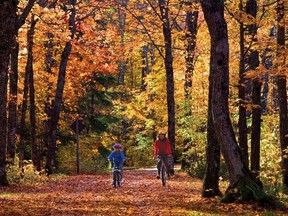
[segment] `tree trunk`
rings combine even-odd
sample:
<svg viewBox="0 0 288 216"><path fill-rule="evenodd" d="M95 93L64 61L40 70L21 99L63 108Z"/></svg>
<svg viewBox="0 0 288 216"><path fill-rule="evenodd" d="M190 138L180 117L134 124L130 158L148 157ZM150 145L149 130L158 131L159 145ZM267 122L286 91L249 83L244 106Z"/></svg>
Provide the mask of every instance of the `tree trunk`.
<svg viewBox="0 0 288 216"><path fill-rule="evenodd" d="M261 122L261 85L262 87L261 81L259 77L255 77L252 81L252 121L251 144L251 169L254 174L258 177L260 172L260 144ZM252 49L245 51L248 53L247 60L248 68L251 70L255 70L259 65L259 51L255 50L253 45L257 42L257 28L256 23L247 26L247 35L253 39L248 43L252 43ZM258 8L256 0L248 0L246 4L246 12L252 16L256 19L257 12Z"/></svg>
<svg viewBox="0 0 288 216"><path fill-rule="evenodd" d="M17 127L17 105L18 83L18 59L19 45L17 41L18 33L19 30L24 23L32 8L36 0L29 0L21 15L16 17L15 18L16 25L15 36L13 40L13 44L11 47L11 73L9 73L9 91L10 89L9 95L8 110L9 108L8 117L8 140L7 147L8 157L10 157L10 159L14 160L15 154L15 147Z"/></svg>
<svg viewBox="0 0 288 216"><path fill-rule="evenodd" d="M173 150L173 153L175 153L175 108L174 87L174 79L173 64L172 45L172 41L171 28L169 18L169 9L168 2L165 1L167 0L159 0L160 15L162 19L162 25L165 44L165 55L164 62L165 60L166 80L167 101L168 111L168 139L170 140L171 146Z"/></svg>
<svg viewBox="0 0 288 216"><path fill-rule="evenodd" d="M25 138L27 138L27 134L28 132L26 129L26 115L28 104L29 85L29 81L33 68L33 57L32 48L33 46L30 35L31 28L27 33L27 48L28 52L27 61L25 69L24 85L23 96L22 106L21 113L20 127L19 156L19 167L23 168L24 164L23 159L24 161L25 149Z"/></svg>
<svg viewBox="0 0 288 216"><path fill-rule="evenodd" d="M11 72L9 75L10 98L8 108L9 106L8 125L8 142L7 151L10 157L14 159L15 155L15 143L16 139L17 123L17 105L18 83L18 59L19 45L17 41L17 38L15 36L14 40L11 53ZM25 23L26 19L30 12L36 0L29 0L21 15L16 18L17 19L16 24L16 36L18 36L18 32L22 25Z"/></svg>
<svg viewBox="0 0 288 216"><path fill-rule="evenodd" d="M252 101L253 105L252 116L252 124L251 145L251 170L259 180L260 168L260 148L261 120L261 91L261 87L262 85L259 79L254 79L252 83L253 88L252 93Z"/></svg>
<svg viewBox="0 0 288 216"><path fill-rule="evenodd" d="M0 96L1 94L0 101L0 135L1 133L0 140L0 186L4 186L9 184L8 183L6 169L6 158L7 136L7 94L8 72L8 67L10 55L11 46L13 42L16 30L16 23L15 23L17 15L16 13L17 9L17 5L18 1L14 0L2 0L0 3L1 12L0 13L0 39L1 37L0 44Z"/></svg>
<svg viewBox="0 0 288 216"><path fill-rule="evenodd" d="M186 26L187 30L186 39L186 51L185 55L186 67L184 85L184 118L191 117L192 117L192 91L193 77L195 61L196 36L197 34L198 28L197 23L198 25L198 20L199 8L195 8L193 12L192 9L192 1L186 2L188 9L186 13ZM183 141L184 149L183 153L185 154L185 152L189 150L190 145L193 139L187 138ZM181 165L183 169L187 166L187 162L185 158L181 160L182 165Z"/></svg>
<svg viewBox="0 0 288 216"><path fill-rule="evenodd" d="M52 174L53 167L55 167L56 152L56 137L57 127L60 115L62 99L63 99L63 94L65 83L67 63L68 63L70 52L71 54L72 44L69 40L66 44L61 56L61 59L59 69L58 79L57 84L56 93L51 109L48 114L49 119L47 125L49 133L48 146L47 159L46 163L45 168L48 172L48 174ZM76 0L70 0L71 9L70 10L69 24L71 35L71 39L73 39L75 35L76 31L75 17L76 9L75 11Z"/></svg>
<svg viewBox="0 0 288 216"><path fill-rule="evenodd" d="M121 9L122 8L118 8L118 17L120 33L121 41L122 52L123 52L122 58L118 65L119 69L119 74L118 83L123 85L125 81L125 72L127 68L126 61L124 57L124 38L125 34L126 18L126 11ZM127 6L128 0L119 0L121 1L121 5L126 8Z"/></svg>
<svg viewBox="0 0 288 216"><path fill-rule="evenodd" d="M287 79L285 74L286 68L287 70L285 56L286 58L285 35L285 17L284 0L277 0L277 51L276 55L277 59L277 65L278 69L277 82L279 101L280 130L280 140L282 159L281 165L282 171L282 182L288 191L288 155L287 151L288 147L288 125L287 102Z"/></svg>
<svg viewBox="0 0 288 216"><path fill-rule="evenodd" d="M31 21L31 25L30 30L29 30L27 35L28 41L28 53L32 52L31 53L31 69L29 79L29 86L30 106L30 112L31 132L31 155L33 164L37 171L41 171L41 166L40 149L39 144L36 143L36 124L35 103L35 97L34 80L33 59L33 43L35 27L37 20L34 19L34 16L32 16Z"/></svg>
<svg viewBox="0 0 288 216"><path fill-rule="evenodd" d="M206 163L205 176L203 180L203 184L202 195L204 197L212 197L216 196L221 195L221 193L219 187L219 182L220 160L220 146L217 139L213 122L212 110L211 109L212 92L213 80L211 74L209 76L209 88L208 109L207 134L206 158Z"/></svg>
<svg viewBox="0 0 288 216"><path fill-rule="evenodd" d="M271 202L263 190L257 183L251 172L243 162L240 149L237 144L229 115L228 99L229 89L229 69L228 65L229 61L229 50L227 28L226 22L224 18L224 2L220 0L202 0L201 2L204 14L204 17L207 23L211 39L210 62L210 73L212 77L212 95L211 106L214 126L218 142L220 144L222 153L228 169L229 175L230 188L237 188L237 198L241 197L242 200L254 200ZM226 193L232 192L229 189ZM222 200L227 202L227 199Z"/></svg>
<svg viewBox="0 0 288 216"><path fill-rule="evenodd" d="M247 129L246 108L246 92L245 65L245 60L244 62L245 57L244 30L244 26L242 22L240 24L240 52L239 73L239 88L238 92L239 102L239 118L238 123L239 131L238 140L241 151L243 157L243 161L246 165L248 168L249 164L248 150ZM243 10L243 5L242 0L241 0L239 6L239 10Z"/></svg>
<svg viewBox="0 0 288 216"><path fill-rule="evenodd" d="M8 157L12 160L14 161L15 155L16 154L15 149L16 136L17 126L17 105L18 83L18 59L19 45L17 41L17 40L16 36L13 40L13 44L11 50L11 60L10 58L11 65L11 73L9 73L9 94L8 111L9 109L8 116L8 136L7 149Z"/></svg>
<svg viewBox="0 0 288 216"><path fill-rule="evenodd" d="M141 91L145 91L146 89L147 83L146 85L145 79L147 76L147 75L149 72L148 55L148 46L146 45L142 47L142 69L141 86Z"/></svg>

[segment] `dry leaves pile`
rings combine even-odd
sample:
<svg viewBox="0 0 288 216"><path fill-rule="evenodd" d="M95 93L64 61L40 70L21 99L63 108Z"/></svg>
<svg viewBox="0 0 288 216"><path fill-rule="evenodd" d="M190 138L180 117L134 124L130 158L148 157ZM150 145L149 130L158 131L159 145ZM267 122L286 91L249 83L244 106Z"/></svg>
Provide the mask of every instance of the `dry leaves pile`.
<svg viewBox="0 0 288 216"><path fill-rule="evenodd" d="M254 204L242 204L238 203L228 204L220 203L215 199L205 199L201 198L201 193L202 181L191 178L182 172L177 172L167 183L167 187L162 187L161 182L155 178L155 171L148 170L125 171L123 186L115 189L111 184L111 174L91 175L81 175L65 177L55 182L50 182L44 185L31 187L25 186L18 186L0 187L0 215L87 215L171 215L263 215L267 214L264 209Z"/></svg>

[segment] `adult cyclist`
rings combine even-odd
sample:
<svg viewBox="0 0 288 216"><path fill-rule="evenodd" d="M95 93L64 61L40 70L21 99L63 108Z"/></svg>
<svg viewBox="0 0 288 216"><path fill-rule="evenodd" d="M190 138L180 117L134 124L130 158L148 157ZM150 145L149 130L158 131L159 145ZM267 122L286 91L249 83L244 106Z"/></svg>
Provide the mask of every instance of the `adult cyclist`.
<svg viewBox="0 0 288 216"><path fill-rule="evenodd" d="M173 174L173 173L170 168L170 166L168 160L171 156L172 158L172 151L170 142L167 137L166 139L166 134L164 130L160 130L158 133L158 136L154 143L154 157L157 158L157 174L156 178L159 179L160 177L160 171L162 160L168 169L168 175Z"/></svg>

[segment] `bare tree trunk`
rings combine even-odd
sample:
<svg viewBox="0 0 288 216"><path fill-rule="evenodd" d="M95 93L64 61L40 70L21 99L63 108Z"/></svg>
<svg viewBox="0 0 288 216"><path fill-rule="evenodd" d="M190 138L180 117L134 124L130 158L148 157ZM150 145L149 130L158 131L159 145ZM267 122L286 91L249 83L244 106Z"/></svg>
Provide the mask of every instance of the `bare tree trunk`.
<svg viewBox="0 0 288 216"><path fill-rule="evenodd" d="M288 145L288 128L287 93L287 78L285 72L287 69L285 57L286 57L285 36L285 9L284 4L285 4L283 0L277 0L277 53L276 58L277 56L277 62L276 66L278 67L277 84L278 90L279 102L280 108L279 106L280 128L280 141L282 160L281 164L282 172L282 180L283 184L288 191L288 155L287 151Z"/></svg>
<svg viewBox="0 0 288 216"><path fill-rule="evenodd" d="M2 0L0 3L1 12L0 15L0 39L1 37L0 44L0 96L1 94L0 101L0 135L1 133L0 140L0 186L4 186L8 185L7 175L6 170L6 158L7 136L7 94L8 72L8 67L10 55L11 47L11 43L12 45L15 35L16 29L17 5L18 1L14 0Z"/></svg>

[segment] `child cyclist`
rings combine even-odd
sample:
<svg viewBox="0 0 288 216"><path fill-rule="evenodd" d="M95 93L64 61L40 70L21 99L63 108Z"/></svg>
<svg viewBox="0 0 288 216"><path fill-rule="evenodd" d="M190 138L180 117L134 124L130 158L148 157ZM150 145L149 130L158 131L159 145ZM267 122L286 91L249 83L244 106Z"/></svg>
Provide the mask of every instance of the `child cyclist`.
<svg viewBox="0 0 288 216"><path fill-rule="evenodd" d="M108 157L108 161L113 162L113 167L119 167L117 168L121 170L121 173L123 178L123 173L122 175L123 169L123 163L126 159L125 155L124 155L123 151L121 151L122 146L120 145L122 144L116 143L113 147L114 149L110 154Z"/></svg>

